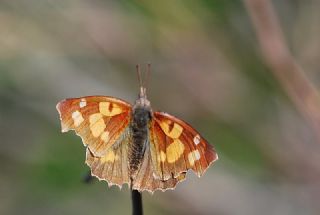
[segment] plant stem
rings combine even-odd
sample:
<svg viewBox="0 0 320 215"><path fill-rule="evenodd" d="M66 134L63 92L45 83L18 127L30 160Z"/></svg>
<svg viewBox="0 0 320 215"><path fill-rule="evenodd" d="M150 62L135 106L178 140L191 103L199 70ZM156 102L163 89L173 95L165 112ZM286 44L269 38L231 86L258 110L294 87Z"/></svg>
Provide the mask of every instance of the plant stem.
<svg viewBox="0 0 320 215"><path fill-rule="evenodd" d="M142 197L140 192L136 190L131 190L132 206L132 214L135 215L143 215L142 201Z"/></svg>

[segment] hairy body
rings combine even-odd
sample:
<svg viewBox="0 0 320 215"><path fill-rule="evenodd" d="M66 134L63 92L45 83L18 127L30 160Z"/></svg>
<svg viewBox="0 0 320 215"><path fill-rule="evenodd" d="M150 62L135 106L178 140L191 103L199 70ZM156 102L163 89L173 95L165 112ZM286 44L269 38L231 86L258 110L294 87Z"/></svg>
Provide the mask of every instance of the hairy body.
<svg viewBox="0 0 320 215"><path fill-rule="evenodd" d="M129 170L131 173L131 175L134 175L141 165L147 144L149 144L149 133L148 135L149 126L151 118L151 112L148 108L141 106L137 106L133 111L131 124L132 138L133 140L131 145L129 148L129 154L128 158L129 162Z"/></svg>

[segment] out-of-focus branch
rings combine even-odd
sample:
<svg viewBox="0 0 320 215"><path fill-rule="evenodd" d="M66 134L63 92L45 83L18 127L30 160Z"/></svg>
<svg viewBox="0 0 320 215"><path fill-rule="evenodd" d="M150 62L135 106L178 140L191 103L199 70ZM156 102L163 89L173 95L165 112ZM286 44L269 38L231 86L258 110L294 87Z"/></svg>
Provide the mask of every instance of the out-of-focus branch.
<svg viewBox="0 0 320 215"><path fill-rule="evenodd" d="M265 61L270 68L289 96L296 105L300 111L311 123L311 124L320 143L320 98L318 93L311 82L309 81L300 67L295 61L289 50L285 39L273 7L271 0L244 0L245 5L253 23L254 27L261 49Z"/></svg>

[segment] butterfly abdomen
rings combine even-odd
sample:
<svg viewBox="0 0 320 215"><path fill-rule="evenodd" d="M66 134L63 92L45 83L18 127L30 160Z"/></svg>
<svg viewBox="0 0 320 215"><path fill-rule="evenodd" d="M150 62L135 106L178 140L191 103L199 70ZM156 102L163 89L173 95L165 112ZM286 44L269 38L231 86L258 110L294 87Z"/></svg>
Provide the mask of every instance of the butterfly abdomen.
<svg viewBox="0 0 320 215"><path fill-rule="evenodd" d="M151 117L151 113L149 109L142 107L138 107L134 109L131 123L132 135L132 143L129 147L129 166L131 174L132 175L137 171L142 161L144 154L147 142L148 142L148 134L149 124Z"/></svg>

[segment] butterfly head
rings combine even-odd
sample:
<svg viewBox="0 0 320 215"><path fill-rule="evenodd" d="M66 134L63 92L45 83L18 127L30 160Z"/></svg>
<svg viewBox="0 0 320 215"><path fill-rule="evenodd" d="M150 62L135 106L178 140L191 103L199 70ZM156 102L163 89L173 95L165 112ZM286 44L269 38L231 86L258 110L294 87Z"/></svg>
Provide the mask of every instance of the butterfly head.
<svg viewBox="0 0 320 215"><path fill-rule="evenodd" d="M141 72L138 64L136 67L136 69L138 76L140 87L139 95L137 101L136 99L135 103L134 107L136 108L140 107L141 108L145 108L151 110L150 102L147 98L146 92L148 77L149 79L151 65L149 63L147 66L147 71L145 76L143 80L142 77Z"/></svg>

